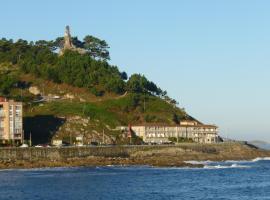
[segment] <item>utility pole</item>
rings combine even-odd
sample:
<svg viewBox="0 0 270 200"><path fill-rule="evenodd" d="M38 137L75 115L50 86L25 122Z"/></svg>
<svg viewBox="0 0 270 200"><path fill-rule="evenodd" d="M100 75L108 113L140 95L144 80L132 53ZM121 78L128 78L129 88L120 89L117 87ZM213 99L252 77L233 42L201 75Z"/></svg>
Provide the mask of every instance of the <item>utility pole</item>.
<svg viewBox="0 0 270 200"><path fill-rule="evenodd" d="M83 133L82 140L82 145L84 145L84 135Z"/></svg>
<svg viewBox="0 0 270 200"><path fill-rule="evenodd" d="M103 146L105 144L105 140L104 129L103 130Z"/></svg>
<svg viewBox="0 0 270 200"><path fill-rule="evenodd" d="M85 113L85 103L83 106L83 116Z"/></svg>
<svg viewBox="0 0 270 200"><path fill-rule="evenodd" d="M22 144L24 144L24 130L22 130L21 145Z"/></svg>
<svg viewBox="0 0 270 200"><path fill-rule="evenodd" d="M45 96L44 83L42 85L42 89L43 91L42 90L43 94L43 98Z"/></svg>
<svg viewBox="0 0 270 200"><path fill-rule="evenodd" d="M32 144L32 135L30 131L30 138L29 145L31 148Z"/></svg>
<svg viewBox="0 0 270 200"><path fill-rule="evenodd" d="M146 109L145 97L145 93L144 95L144 113Z"/></svg>

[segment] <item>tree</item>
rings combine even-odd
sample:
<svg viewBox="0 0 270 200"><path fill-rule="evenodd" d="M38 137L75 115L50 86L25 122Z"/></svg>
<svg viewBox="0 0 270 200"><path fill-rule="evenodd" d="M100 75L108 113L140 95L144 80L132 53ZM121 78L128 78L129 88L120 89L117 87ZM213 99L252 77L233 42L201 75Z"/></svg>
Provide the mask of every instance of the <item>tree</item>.
<svg viewBox="0 0 270 200"><path fill-rule="evenodd" d="M113 92L118 94L122 94L124 92L125 88L125 86L123 80L114 78L114 79L109 80L105 85L105 87L109 92Z"/></svg>
<svg viewBox="0 0 270 200"><path fill-rule="evenodd" d="M55 50L63 47L64 41L64 37L58 37L53 41L39 40L34 43L21 39L15 42L11 40L3 39L0 40L0 63L7 63L10 65L16 64L24 73L28 73L44 79L48 79L57 83L66 83L78 87L82 87L90 89L94 87L105 92L112 92L117 94L121 94L127 91L138 94L162 95L166 94L153 82L148 80L145 76L138 74L134 74L128 79L127 72L120 72L117 66L110 65L105 59L109 59L108 44L103 40L87 35L82 43L76 36L72 38L74 46L84 48L87 53L85 54L80 54L79 52L70 50L67 49L63 55L59 57ZM7 93L10 87L8 80L4 80L1 76L1 85L1 91Z"/></svg>
<svg viewBox="0 0 270 200"><path fill-rule="evenodd" d="M144 88L143 88L141 80L141 75L137 74L133 74L129 79L127 83L127 89L131 92L138 93L142 93Z"/></svg>
<svg viewBox="0 0 270 200"><path fill-rule="evenodd" d="M62 49L64 46L64 37L59 37L55 39L54 43L53 43L56 48Z"/></svg>
<svg viewBox="0 0 270 200"><path fill-rule="evenodd" d="M140 101L140 96L136 94L132 94L130 97L130 105L132 109L135 109L138 105L139 107Z"/></svg>
<svg viewBox="0 0 270 200"><path fill-rule="evenodd" d="M5 95L9 94L9 93L11 89L17 81L17 78L15 76L11 76L11 75L6 74L3 76L2 74L0 77L0 94Z"/></svg>
<svg viewBox="0 0 270 200"><path fill-rule="evenodd" d="M80 48L84 48L84 42L81 41L77 38L79 37L72 37L72 43L75 47Z"/></svg>
<svg viewBox="0 0 270 200"><path fill-rule="evenodd" d="M129 92L142 93L149 93L157 95L160 95L163 91L159 88L156 85L156 84L151 81L148 80L145 76L138 74L133 74L129 79L127 83L127 90L131 91Z"/></svg>
<svg viewBox="0 0 270 200"><path fill-rule="evenodd" d="M178 115L175 113L173 113L173 115L172 120L177 124L181 123L180 122L180 119Z"/></svg>
<svg viewBox="0 0 270 200"><path fill-rule="evenodd" d="M50 49L51 51L55 51L57 48L56 44L55 46L55 41L49 41L43 40L39 40L35 42L35 45L42 47L46 47Z"/></svg>
<svg viewBox="0 0 270 200"><path fill-rule="evenodd" d="M128 78L128 76L126 72L122 72L121 75L122 80L127 80Z"/></svg>
<svg viewBox="0 0 270 200"><path fill-rule="evenodd" d="M93 36L89 35L88 35L83 39L84 43L84 49L86 49L92 58L93 57L94 59L109 60L110 60L109 51L108 52L109 47L105 40L101 40Z"/></svg>

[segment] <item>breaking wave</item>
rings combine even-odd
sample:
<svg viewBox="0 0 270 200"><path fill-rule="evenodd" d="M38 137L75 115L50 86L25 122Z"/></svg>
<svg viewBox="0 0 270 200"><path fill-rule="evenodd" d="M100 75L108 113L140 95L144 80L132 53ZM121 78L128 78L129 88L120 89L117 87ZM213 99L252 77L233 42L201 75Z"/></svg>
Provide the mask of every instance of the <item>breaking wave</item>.
<svg viewBox="0 0 270 200"><path fill-rule="evenodd" d="M212 163L214 163L214 161L208 161L210 160L204 161L199 161L191 160L189 161L184 161L185 163L197 165L198 164L206 165Z"/></svg>
<svg viewBox="0 0 270 200"><path fill-rule="evenodd" d="M252 167L247 165L253 163L254 163L262 161L270 161L270 157L260 157L250 160L230 160L218 162L219 161L208 161L210 160L204 161L194 161L196 160L185 161L185 163L194 164L194 165L199 164L204 165L203 169L221 169L238 168L248 168Z"/></svg>
<svg viewBox="0 0 270 200"><path fill-rule="evenodd" d="M270 157L260 157L253 159L252 162L265 161L270 161Z"/></svg>
<svg viewBox="0 0 270 200"><path fill-rule="evenodd" d="M270 161L270 157L260 157L250 160L228 160L219 162L217 161L209 161L211 160L203 161L195 161L197 160L184 161L185 163L192 164L201 164L206 165L214 163L248 163L253 162L266 161Z"/></svg>
<svg viewBox="0 0 270 200"><path fill-rule="evenodd" d="M205 164L204 169L222 169L237 168L250 168L250 166L243 165L233 164L231 165L206 165Z"/></svg>

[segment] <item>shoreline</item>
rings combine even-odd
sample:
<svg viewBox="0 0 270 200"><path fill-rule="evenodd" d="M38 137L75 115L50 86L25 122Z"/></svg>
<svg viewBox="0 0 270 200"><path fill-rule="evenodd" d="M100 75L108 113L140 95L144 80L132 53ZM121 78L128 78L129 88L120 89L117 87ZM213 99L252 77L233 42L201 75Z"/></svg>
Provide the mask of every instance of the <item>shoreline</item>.
<svg viewBox="0 0 270 200"><path fill-rule="evenodd" d="M155 147L110 147L106 148L102 147L90 148L80 148L46 149L36 149L32 148L28 149L0 149L0 169L21 169L63 167L85 167L120 166L139 166L162 167L179 167L202 168L206 165L200 163L200 161L211 161L215 162L232 160L237 161L251 161L252 159L270 157L270 151L252 148L243 144L236 143L232 144L217 144L213 145L185 144L175 146ZM193 163L187 161L198 161Z"/></svg>
<svg viewBox="0 0 270 200"><path fill-rule="evenodd" d="M0 171L9 170L13 170L36 169L44 169L48 168L50 169L65 168L69 168L92 167L125 167L144 166L156 168L203 168L207 166L207 165L202 163L213 162L226 162L231 161L232 163L235 162L257 162L253 160L259 159L257 160L269 160L264 158L269 158L270 160L270 157L257 157L252 159L238 160L201 160L199 161L195 160L185 161L181 161L181 163L170 164L158 165L148 163L147 165L145 162L130 162L120 161L121 159L110 158L106 158L106 161L102 160L102 162L98 162L96 161L88 162L91 160L70 160L66 162L53 162L53 164L49 164L48 162L34 162L22 161L10 164L6 163L0 162ZM94 159L97 160L97 158Z"/></svg>

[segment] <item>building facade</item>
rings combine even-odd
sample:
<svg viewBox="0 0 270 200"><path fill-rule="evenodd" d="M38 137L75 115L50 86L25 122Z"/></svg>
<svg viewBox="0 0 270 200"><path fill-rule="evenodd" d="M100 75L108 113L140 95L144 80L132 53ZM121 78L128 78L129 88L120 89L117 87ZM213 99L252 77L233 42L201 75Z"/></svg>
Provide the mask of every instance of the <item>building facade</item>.
<svg viewBox="0 0 270 200"><path fill-rule="evenodd" d="M12 100L8 100L4 98L0 97L0 143L1 143L5 144L9 142L18 143L22 143L24 138L23 129L23 117L22 119L23 113L23 106L21 102L16 102Z"/></svg>
<svg viewBox="0 0 270 200"><path fill-rule="evenodd" d="M214 125L206 125L198 122L194 120L184 120L186 121L181 121L179 125L154 124L138 125L131 126L127 127L120 127L121 130L129 132L133 132L137 136L142 138L144 142L149 143L165 143L169 142L169 138L184 138L191 139L195 142L200 143L217 143L219 139L218 132L218 127Z"/></svg>

